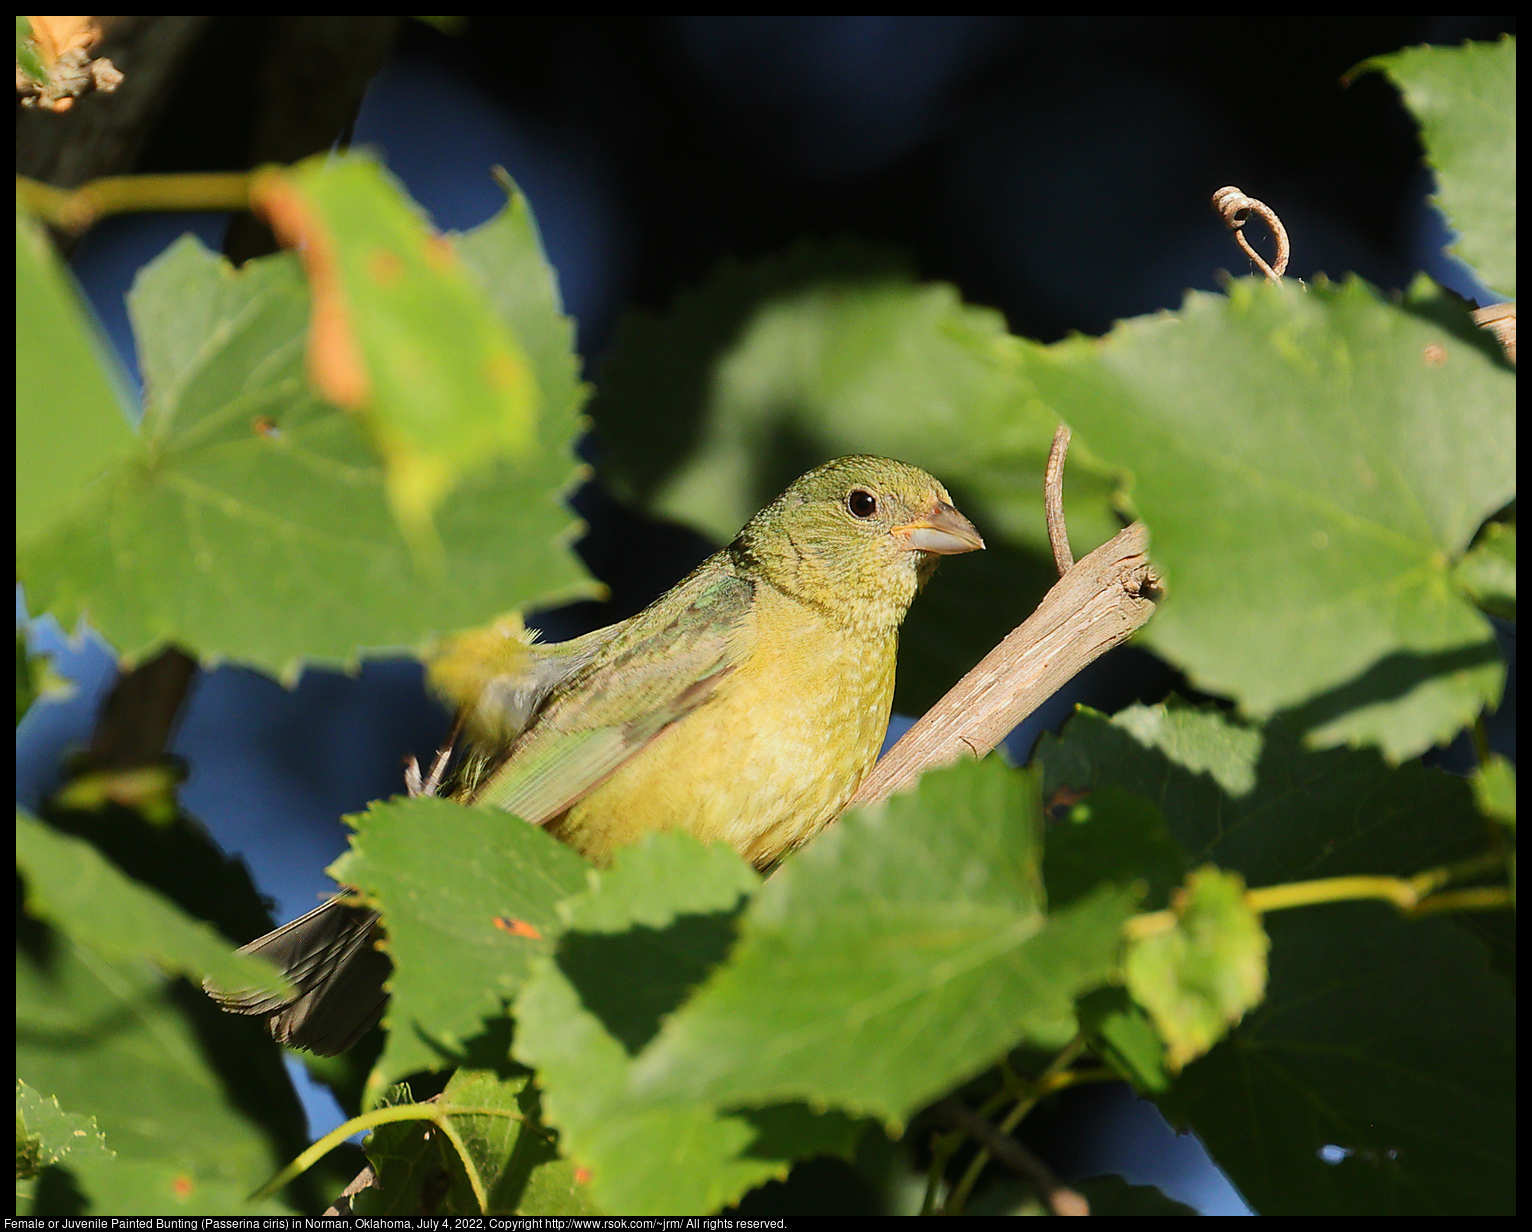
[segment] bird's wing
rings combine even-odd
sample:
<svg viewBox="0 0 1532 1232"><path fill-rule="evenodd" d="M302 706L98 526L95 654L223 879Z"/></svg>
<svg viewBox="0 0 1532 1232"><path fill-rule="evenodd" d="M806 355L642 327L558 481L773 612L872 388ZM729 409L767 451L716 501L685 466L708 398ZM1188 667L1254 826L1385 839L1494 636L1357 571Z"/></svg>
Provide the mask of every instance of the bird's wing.
<svg viewBox="0 0 1532 1232"><path fill-rule="evenodd" d="M714 697L720 680L736 665L745 647L742 633L753 595L753 583L719 567L704 566L648 611L614 629L602 650L558 687L503 763L474 786L471 802L492 804L539 825L561 814L667 728Z"/></svg>

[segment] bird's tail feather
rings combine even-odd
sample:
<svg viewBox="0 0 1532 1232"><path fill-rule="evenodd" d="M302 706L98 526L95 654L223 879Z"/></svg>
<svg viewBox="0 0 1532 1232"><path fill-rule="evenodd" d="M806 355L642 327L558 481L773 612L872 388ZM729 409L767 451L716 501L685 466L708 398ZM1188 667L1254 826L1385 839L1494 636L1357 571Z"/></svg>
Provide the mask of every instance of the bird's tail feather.
<svg viewBox="0 0 1532 1232"><path fill-rule="evenodd" d="M222 989L204 981L204 989L226 1011L267 1017L270 1031L278 1043L324 1055L335 1055L351 1047L380 1018L388 997L384 985L392 969L390 959L376 946L381 934L378 913L334 898L309 913L242 947L239 952L263 957L282 969L297 991L287 998L252 989Z"/></svg>

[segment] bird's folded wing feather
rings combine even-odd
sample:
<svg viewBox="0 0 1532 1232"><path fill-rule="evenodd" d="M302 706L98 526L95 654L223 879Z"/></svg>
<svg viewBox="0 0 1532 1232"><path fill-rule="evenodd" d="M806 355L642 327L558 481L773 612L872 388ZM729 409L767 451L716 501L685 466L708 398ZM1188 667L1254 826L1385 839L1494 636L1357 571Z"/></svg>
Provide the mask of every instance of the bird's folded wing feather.
<svg viewBox="0 0 1532 1232"><path fill-rule="evenodd" d="M560 815L674 723L706 703L744 654L753 584L725 569L704 567L643 615L614 628L608 644L569 678L512 748L508 758L475 788L471 802L492 804L538 825Z"/></svg>

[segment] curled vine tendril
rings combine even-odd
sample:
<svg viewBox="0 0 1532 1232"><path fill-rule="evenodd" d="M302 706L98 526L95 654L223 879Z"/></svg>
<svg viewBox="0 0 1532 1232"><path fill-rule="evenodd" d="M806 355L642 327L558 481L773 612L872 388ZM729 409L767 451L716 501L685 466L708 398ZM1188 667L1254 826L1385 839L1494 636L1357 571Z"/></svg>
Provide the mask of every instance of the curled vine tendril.
<svg viewBox="0 0 1532 1232"><path fill-rule="evenodd" d="M1279 283L1287 267L1290 251L1288 236L1280 220L1271 208L1233 186L1224 186L1212 195L1212 204L1247 256L1263 273L1269 282ZM1259 217L1274 237L1276 244L1275 260L1270 265L1255 251L1243 233L1243 227L1252 214Z"/></svg>

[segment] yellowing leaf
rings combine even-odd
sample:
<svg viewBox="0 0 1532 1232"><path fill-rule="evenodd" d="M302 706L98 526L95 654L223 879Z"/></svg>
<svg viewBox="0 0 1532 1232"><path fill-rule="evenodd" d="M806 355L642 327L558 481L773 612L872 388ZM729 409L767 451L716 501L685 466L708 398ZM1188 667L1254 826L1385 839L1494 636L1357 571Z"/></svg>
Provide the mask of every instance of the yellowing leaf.
<svg viewBox="0 0 1532 1232"><path fill-rule="evenodd" d="M523 462L536 447L542 395L527 351L447 240L435 234L392 178L370 158L310 159L290 169L270 169L256 176L251 197L283 242L299 251L314 295L308 350L311 379L327 399L356 413L385 463L386 489L394 514L416 547L440 551L432 521L443 500L465 479L502 461Z"/></svg>
<svg viewBox="0 0 1532 1232"><path fill-rule="evenodd" d="M1172 898L1175 926L1134 941L1125 960L1125 980L1134 998L1148 1010L1167 1047L1167 1064L1175 1072L1206 1052L1264 996L1269 942L1258 916L1245 903L1243 878L1208 865L1190 874L1185 885Z"/></svg>

